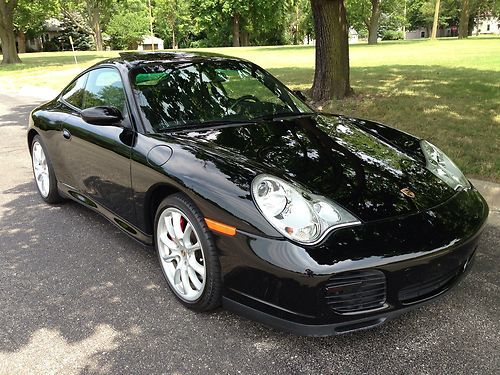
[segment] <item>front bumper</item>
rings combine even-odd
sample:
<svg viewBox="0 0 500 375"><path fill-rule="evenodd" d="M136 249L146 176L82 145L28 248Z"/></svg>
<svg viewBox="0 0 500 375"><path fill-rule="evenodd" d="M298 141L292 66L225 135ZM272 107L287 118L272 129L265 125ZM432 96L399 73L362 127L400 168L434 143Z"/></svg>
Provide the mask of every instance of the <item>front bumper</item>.
<svg viewBox="0 0 500 375"><path fill-rule="evenodd" d="M457 193L453 198L436 207L407 217L364 224L357 227L343 228L331 234L322 244L309 248L297 245L285 240L272 239L241 233L234 237L217 237L225 285L224 304L227 308L271 326L304 335L330 335L374 327L410 309L428 302L452 288L470 268L481 232L488 215L488 205L476 190L472 189ZM385 276L386 286L383 304L374 308L343 312L331 307L326 294L332 278L360 270L373 270Z"/></svg>

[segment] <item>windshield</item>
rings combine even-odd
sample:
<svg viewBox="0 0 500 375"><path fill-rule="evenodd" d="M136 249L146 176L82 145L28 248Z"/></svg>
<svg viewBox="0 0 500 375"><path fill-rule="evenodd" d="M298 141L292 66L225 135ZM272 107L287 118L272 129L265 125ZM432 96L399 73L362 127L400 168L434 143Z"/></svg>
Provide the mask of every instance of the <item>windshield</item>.
<svg viewBox="0 0 500 375"><path fill-rule="evenodd" d="M131 70L131 80L136 98L147 129L151 132L162 132L181 127L189 128L202 126L207 123L246 122L268 116L310 112L311 109L268 73L248 62L227 61L209 61L146 65Z"/></svg>

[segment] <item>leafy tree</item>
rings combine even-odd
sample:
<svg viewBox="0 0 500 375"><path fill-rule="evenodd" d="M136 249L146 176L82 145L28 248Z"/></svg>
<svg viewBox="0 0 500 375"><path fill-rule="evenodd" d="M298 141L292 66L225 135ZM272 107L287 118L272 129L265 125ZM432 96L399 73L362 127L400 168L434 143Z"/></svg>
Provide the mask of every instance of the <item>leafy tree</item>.
<svg viewBox="0 0 500 375"><path fill-rule="evenodd" d="M283 44L286 40L286 34L288 14L290 7L290 0L192 0L191 9L193 13L199 41L211 45L220 45L245 46L251 44Z"/></svg>
<svg viewBox="0 0 500 375"><path fill-rule="evenodd" d="M103 24L107 23L112 13L113 5L113 0L69 0L64 2L62 8L63 14L73 22L81 31L86 33L93 38L96 50L99 51L103 50L103 41L102 34Z"/></svg>
<svg viewBox="0 0 500 375"><path fill-rule="evenodd" d="M188 47L189 41L191 37L195 32L195 27L193 23L193 16L191 12L191 2L184 0L157 0L153 9L155 21L155 31L165 40L171 39L171 48L176 49L180 45Z"/></svg>
<svg viewBox="0 0 500 375"><path fill-rule="evenodd" d="M350 85L348 34L348 26L347 22L346 11L343 0L311 0L312 11L314 20L316 40L316 48L315 71L312 92L312 98L317 101L328 100L334 98L341 99L352 94L352 89Z"/></svg>
<svg viewBox="0 0 500 375"><path fill-rule="evenodd" d="M399 28L402 24L404 22L401 16L403 13L404 4L399 0L348 0L346 2L347 12L349 23L355 29L362 34L365 30L368 31L368 44L376 44L379 33L381 22L384 21L386 30L389 24L397 23Z"/></svg>
<svg viewBox="0 0 500 375"><path fill-rule="evenodd" d="M21 61L17 53L16 44L16 39L14 31L14 13L18 4L18 0L0 0L0 38L2 45L2 54L3 52L2 64L9 64L20 63Z"/></svg>
<svg viewBox="0 0 500 375"><path fill-rule="evenodd" d="M67 18L63 18L61 25L61 34L54 39L54 40L57 45L59 50L71 50L71 46L69 38L71 37L73 41L73 45L76 50L82 50L80 51L90 50L95 48L93 40L90 35L81 31L80 29L75 26L73 22Z"/></svg>
<svg viewBox="0 0 500 375"><path fill-rule="evenodd" d="M26 37L33 37L41 33L44 23L46 20L59 14L59 2L56 0L19 0L14 16L14 28L18 38L18 53L26 53L26 45L25 43Z"/></svg>
<svg viewBox="0 0 500 375"><path fill-rule="evenodd" d="M129 1L122 2L120 8L112 16L106 28L106 32L111 36L111 43L113 48L118 49L136 49L139 43L149 32L150 24L148 8L144 2L139 0L127 0Z"/></svg>
<svg viewBox="0 0 500 375"><path fill-rule="evenodd" d="M413 0L408 3L408 22L411 29L416 29L422 27L426 28L427 30L431 29L434 22L434 18L436 7L436 0ZM458 0L440 0L439 14L436 31L440 27L453 26L458 24Z"/></svg>
<svg viewBox="0 0 500 375"><path fill-rule="evenodd" d="M285 13L286 18L285 21L285 34L287 35L285 38L287 42L290 42L295 45L300 43L307 35L310 39L314 32L314 25L313 23L311 9L309 0L290 0L287 6L288 8Z"/></svg>
<svg viewBox="0 0 500 375"><path fill-rule="evenodd" d="M371 8L371 0L346 0L346 6L347 14L349 25L355 29L359 33L366 35L368 28L369 17Z"/></svg>

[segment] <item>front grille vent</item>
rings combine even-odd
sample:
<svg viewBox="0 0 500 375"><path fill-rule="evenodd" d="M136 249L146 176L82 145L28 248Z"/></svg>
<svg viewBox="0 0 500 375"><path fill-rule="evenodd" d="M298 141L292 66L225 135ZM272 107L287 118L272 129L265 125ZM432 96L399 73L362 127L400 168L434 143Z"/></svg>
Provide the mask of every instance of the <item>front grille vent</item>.
<svg viewBox="0 0 500 375"><path fill-rule="evenodd" d="M338 313L353 313L376 309L384 307L386 299L386 279L383 272L376 270L363 270L357 271L344 272L333 277L328 281L325 287L325 296L328 306L334 311Z"/></svg>
<svg viewBox="0 0 500 375"><path fill-rule="evenodd" d="M398 298L402 303L407 304L418 302L438 294L444 290L448 284L450 284L457 276L460 270L456 269L443 274L440 274L418 282L404 288L399 291Z"/></svg>

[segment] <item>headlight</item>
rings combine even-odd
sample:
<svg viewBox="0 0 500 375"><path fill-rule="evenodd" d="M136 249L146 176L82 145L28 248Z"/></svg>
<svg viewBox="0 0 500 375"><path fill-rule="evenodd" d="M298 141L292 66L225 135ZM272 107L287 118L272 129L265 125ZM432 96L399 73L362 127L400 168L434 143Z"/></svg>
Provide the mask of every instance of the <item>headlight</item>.
<svg viewBox="0 0 500 375"><path fill-rule="evenodd" d="M252 183L252 193L254 201L265 218L281 233L286 237L301 243L310 244L319 242L327 233L336 228L349 225L360 224L359 220L341 207L322 196L317 196L279 178L265 174L256 176Z"/></svg>
<svg viewBox="0 0 500 375"><path fill-rule="evenodd" d="M448 157L438 148L429 142L422 139L421 143L421 147L426 159L428 169L435 175L455 190L471 187L470 186L469 182L460 170L449 157Z"/></svg>

